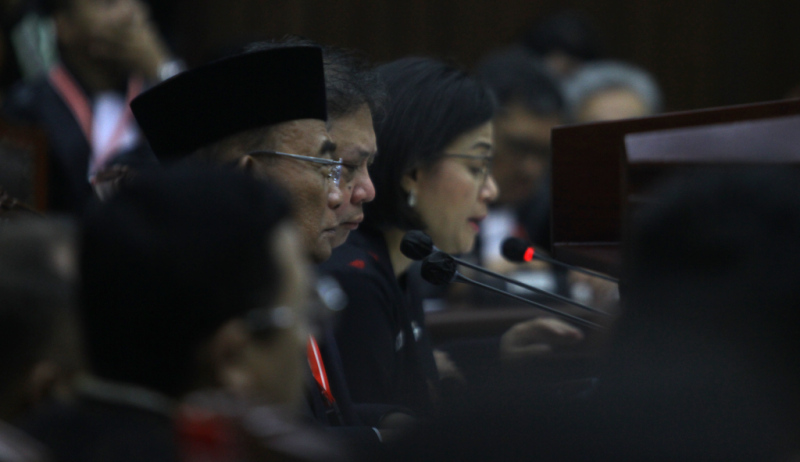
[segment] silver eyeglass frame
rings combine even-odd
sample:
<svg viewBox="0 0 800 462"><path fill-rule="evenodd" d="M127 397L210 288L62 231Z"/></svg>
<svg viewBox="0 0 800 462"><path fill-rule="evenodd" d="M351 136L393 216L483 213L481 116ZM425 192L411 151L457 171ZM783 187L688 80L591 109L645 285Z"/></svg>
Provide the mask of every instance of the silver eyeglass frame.
<svg viewBox="0 0 800 462"><path fill-rule="evenodd" d="M293 154L270 150L258 150L247 153L247 155L263 155L268 154L289 157L295 159L334 167L326 177L331 180L335 186L339 187L343 166L343 162L341 158L337 161L308 156Z"/></svg>

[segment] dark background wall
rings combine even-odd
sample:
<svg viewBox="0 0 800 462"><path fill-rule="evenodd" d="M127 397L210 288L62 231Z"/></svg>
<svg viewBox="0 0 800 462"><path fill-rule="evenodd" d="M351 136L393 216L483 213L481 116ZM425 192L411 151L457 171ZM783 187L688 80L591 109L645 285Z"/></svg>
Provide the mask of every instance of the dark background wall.
<svg viewBox="0 0 800 462"><path fill-rule="evenodd" d="M473 65L485 52L514 40L526 26L548 14L567 8L581 10L593 19L601 34L608 55L633 62L653 72L661 83L670 111L779 99L800 82L800 3L796 0L603 0L205 0L176 0L174 16L178 49L192 62L198 62L223 46L250 39L279 37L285 34L299 34L321 42L360 49L377 63L411 54L423 54L453 58L467 66Z"/></svg>

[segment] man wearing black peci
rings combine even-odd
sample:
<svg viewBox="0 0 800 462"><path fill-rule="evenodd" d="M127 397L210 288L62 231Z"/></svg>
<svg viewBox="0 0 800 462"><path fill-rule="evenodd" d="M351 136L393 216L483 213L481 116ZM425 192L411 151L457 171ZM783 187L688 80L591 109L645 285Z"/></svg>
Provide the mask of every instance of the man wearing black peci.
<svg viewBox="0 0 800 462"><path fill-rule="evenodd" d="M315 262L329 258L337 221L334 210L343 202L338 180L341 174L341 162L332 159L336 147L326 129L327 115L321 53L318 47L300 46L238 54L178 75L145 92L131 103L132 110L157 157L164 163L189 157L214 164L232 164L276 183L288 191L306 250Z"/></svg>

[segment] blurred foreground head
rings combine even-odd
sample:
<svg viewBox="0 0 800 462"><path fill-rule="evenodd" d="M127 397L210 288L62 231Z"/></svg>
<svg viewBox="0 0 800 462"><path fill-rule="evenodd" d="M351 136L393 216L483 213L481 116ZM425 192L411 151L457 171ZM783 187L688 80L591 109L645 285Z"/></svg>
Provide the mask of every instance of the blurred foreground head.
<svg viewBox="0 0 800 462"><path fill-rule="evenodd" d="M17 417L42 399L55 393L68 391L71 380L82 364L74 313L73 288L76 273L75 230L71 222L52 219L27 218L0 224L0 332L0 368L3 378L0 384L0 420Z"/></svg>
<svg viewBox="0 0 800 462"><path fill-rule="evenodd" d="M432 424L418 429L409 439L394 447L385 461L482 461L486 460L583 462L594 461L778 461L797 460L800 372L797 359L800 294L796 266L800 256L800 175L787 167L748 167L700 170L663 184L649 197L654 201L636 213L626 251L625 311L617 322L614 343L596 390L582 399L570 399L568 394L538 393L523 373L489 393L476 388L468 398L449 404ZM558 388L568 391L569 381Z"/></svg>
<svg viewBox="0 0 800 462"><path fill-rule="evenodd" d="M306 261L300 253L293 226L288 220L290 210L283 195L265 183L244 174L222 169L186 168L140 176L109 202L96 207L87 214L82 242L82 276L83 318L89 359L94 373L102 379L139 385L176 397L194 388L225 380L218 368L215 377L203 377L205 366L214 363L221 332L232 330L231 322L247 335L240 343L244 345L253 338L274 338L300 318L293 294L306 292L299 286Z"/></svg>
<svg viewBox="0 0 800 462"><path fill-rule="evenodd" d="M698 170L663 184L654 195L656 202L634 216L627 254L625 311L618 322L618 330L605 385L609 425L631 452L660 451L678 461L689 455L707 460L761 459L778 456L795 449L798 430L800 367L793 353L798 349L800 290L797 269L800 253L800 176L789 167L745 167Z"/></svg>

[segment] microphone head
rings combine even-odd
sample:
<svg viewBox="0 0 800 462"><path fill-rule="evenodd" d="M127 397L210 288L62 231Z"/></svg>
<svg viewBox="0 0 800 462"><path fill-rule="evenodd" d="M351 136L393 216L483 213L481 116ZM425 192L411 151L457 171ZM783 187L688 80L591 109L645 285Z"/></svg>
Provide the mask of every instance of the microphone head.
<svg viewBox="0 0 800 462"><path fill-rule="evenodd" d="M421 260L432 253L434 247L431 238L423 232L418 230L411 230L406 233L401 242L400 249L403 255L414 260Z"/></svg>
<svg viewBox="0 0 800 462"><path fill-rule="evenodd" d="M509 237L503 241L501 249L502 255L508 260L513 262L522 263L531 261L534 257L535 251L534 247L526 242L525 240L515 237Z"/></svg>
<svg viewBox="0 0 800 462"><path fill-rule="evenodd" d="M427 257L422 261L421 276L427 281L435 285L444 285L449 283L455 281L457 274L457 266L455 261L452 256L442 252L436 251Z"/></svg>

